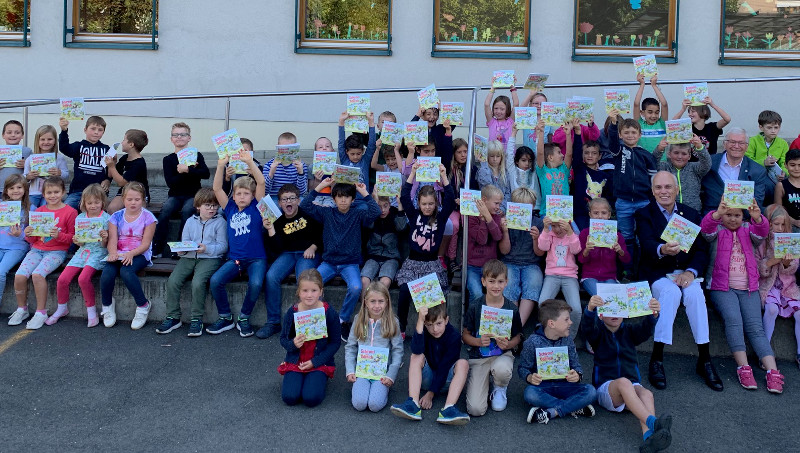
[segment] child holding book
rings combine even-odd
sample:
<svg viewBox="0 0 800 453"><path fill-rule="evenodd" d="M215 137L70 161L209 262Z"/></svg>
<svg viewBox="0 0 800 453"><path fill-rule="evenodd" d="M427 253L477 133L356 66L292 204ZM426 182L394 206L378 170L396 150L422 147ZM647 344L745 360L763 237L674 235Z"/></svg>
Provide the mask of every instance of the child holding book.
<svg viewBox="0 0 800 453"><path fill-rule="evenodd" d="M235 166L230 166L230 161L225 170L225 177L223 181L223 190L228 194L229 198L233 195L232 189L233 187L233 182L240 177L247 177L252 179L251 174L237 174ZM247 138L240 137L240 140L243 150L253 155L254 146L252 141ZM258 167L259 171L263 173L264 167L254 156L254 161Z"/></svg>
<svg viewBox="0 0 800 453"><path fill-rule="evenodd" d="M770 234L755 251L755 256L758 261L759 279L759 292L764 310L763 323L767 340L771 341L777 317L793 318L795 323L795 336L797 345L797 357L796 362L800 367L800 294L795 275L798 268L798 259L780 258L775 258L775 233L791 233L790 218L785 209L776 205L772 205L766 208L766 215L770 222Z"/></svg>
<svg viewBox="0 0 800 453"><path fill-rule="evenodd" d="M790 230L789 232L796 233L800 233L800 149L793 148L786 153L785 162L788 176L775 186L774 203L782 207L787 211Z"/></svg>
<svg viewBox="0 0 800 453"><path fill-rule="evenodd" d="M104 209L107 203L107 197L101 186L95 183L84 189L80 204L81 212L75 219L75 234L72 241L79 247L62 272L57 281L57 296L58 306L56 311L44 322L48 325L53 325L62 317L68 315L68 304L70 293L70 283L77 278L87 310L87 328L95 327L99 322L96 307L95 289L92 280L93 275L104 268L106 263L109 223L110 216ZM84 241L85 236L81 236L78 227L81 222L94 219L100 223L100 229L97 237L93 237L94 231L92 229L92 241Z"/></svg>
<svg viewBox="0 0 800 453"><path fill-rule="evenodd" d="M126 132L123 140L120 145L121 150L126 154L117 161L116 157L105 156L108 173L111 178L119 187L117 195L112 199L108 205L109 212L113 213L123 208L124 204L122 197L122 188L130 182L138 182L142 184L145 189L145 207L149 202L149 186L147 176L147 168L145 160L140 154L149 142L146 132L142 130L135 129L131 129Z"/></svg>
<svg viewBox="0 0 800 453"><path fill-rule="evenodd" d="M577 135L580 135L583 141L597 141L600 137L600 131L594 120L593 113L590 117L588 124L581 124L580 119L576 118L568 119L568 122L571 126L568 131L566 128L555 128L551 142L557 145L563 154L567 151L566 138L567 134L571 134L572 142L574 143ZM575 153L574 155L580 155L580 153Z"/></svg>
<svg viewBox="0 0 800 453"><path fill-rule="evenodd" d="M788 143L782 138L778 137L782 123L782 116L776 112L770 110L766 110L759 113L758 122L760 133L751 137L745 155L765 167L770 180L775 184L781 181L787 172L785 165L785 155L789 149Z"/></svg>
<svg viewBox="0 0 800 453"><path fill-rule="evenodd" d="M622 412L626 409L635 415L639 422L642 432L643 442L640 447L640 452L658 452L668 448L672 439L671 431L672 415L666 414L656 417L654 398L652 392L644 388L640 383L636 346L646 341L653 335L660 309L660 303L655 299L650 299L649 308L654 312L638 323L627 323L618 317L608 317L597 314L597 308L605 304L600 296L591 296L588 306L584 311L580 328L582 337L590 343L594 350L594 367L592 375L592 383L596 389L598 405L612 412Z"/></svg>
<svg viewBox="0 0 800 453"><path fill-rule="evenodd" d="M110 147L100 142L104 134L106 126L105 120L99 116L92 116L87 119L84 130L85 139L79 142L70 143L68 133L69 121L60 117L59 124L61 131L59 135L59 150L65 156L74 160L73 177L65 203L74 209L78 210L83 190L91 184L98 183L107 193L111 182L107 175L106 169L102 167L101 163Z"/></svg>
<svg viewBox="0 0 800 453"><path fill-rule="evenodd" d="M408 227L408 220L403 211L401 205L399 209L391 206L389 197L376 196L374 189L373 194L380 209L380 215L368 228L369 235L366 246L366 260L361 270L362 287L366 288L373 280L381 283L388 289L392 283L400 266L401 256L399 248L399 235Z"/></svg>
<svg viewBox="0 0 800 453"><path fill-rule="evenodd" d="M308 407L317 407L325 398L327 380L333 378L335 371L334 357L341 344L341 331L336 310L323 300L323 282L320 273L315 269L306 269L297 278L297 294L298 300L284 315L280 340L281 346L287 351L284 361L278 366L278 372L283 375L282 390L282 400L289 406L297 405L301 402ZM327 336L314 340L307 340L303 333L298 334L295 325L295 314L319 308L324 308Z"/></svg>
<svg viewBox="0 0 800 453"><path fill-rule="evenodd" d="M522 102L521 106L526 107L535 107L537 110L537 118L541 117L541 104L548 101L547 97L544 93L531 90L525 100ZM523 132L523 145L532 150L536 150L538 141L537 134L535 129L525 129ZM549 143L554 133L554 128L551 126L545 126L543 136L546 142Z"/></svg>
<svg viewBox="0 0 800 453"><path fill-rule="evenodd" d="M535 168L536 157L533 149L523 145L516 149L516 140L517 128L515 123L512 127L512 132L506 152L504 160L512 192L518 188L522 187L531 189L537 197L537 200L541 198L541 190Z"/></svg>
<svg viewBox="0 0 800 453"><path fill-rule="evenodd" d="M601 152L599 143L584 136L577 120L573 120L572 124L573 132L573 157L577 155L582 157L572 160L573 180L572 190L575 197L574 210L574 220L580 231L588 227L590 218L588 205L590 201L601 197L613 203L613 184L612 175L600 168Z"/></svg>
<svg viewBox="0 0 800 453"><path fill-rule="evenodd" d="M368 130L369 138L366 146L366 150L361 140L357 135L353 134L347 137L344 126L345 122L349 115L346 111L340 115L339 122L339 129L338 152L341 165L359 168L360 172L359 182L366 184L368 193L369 193L369 173L372 157L376 149L376 139L374 123L374 116L373 112L367 112Z"/></svg>
<svg viewBox="0 0 800 453"><path fill-rule="evenodd" d="M469 371L469 365L466 360L460 359L461 339L453 325L449 323L446 304L440 304L430 308L424 306L420 308L411 345L411 353L409 368L409 397L404 403L391 405L391 412L399 417L420 422L422 418L421 409L429 410L432 406L434 396L440 392L447 393L445 405L439 412L437 422L452 425L462 425L468 423L470 419L469 415L458 410L455 406L465 385ZM422 390L426 393L419 397Z"/></svg>
<svg viewBox="0 0 800 453"><path fill-rule="evenodd" d="M563 300L550 299L541 303L539 309L539 325L531 336L524 342L517 370L520 377L528 384L524 391L524 400L532 406L527 417L527 423L547 424L551 419L570 415L576 418L579 416L592 417L596 414L592 404L596 398L596 390L591 384L581 384L583 373L575 344L569 335L572 322L570 318L571 307ZM537 354L541 348L553 348L556 347L567 347L569 369L565 379L543 380L538 368Z"/></svg>
<svg viewBox="0 0 800 453"><path fill-rule="evenodd" d="M741 209L729 208L723 199L717 210L708 213L701 222L701 234L712 245L707 280L710 278L710 297L724 321L726 338L737 365L737 373L740 384L746 389L757 389L757 384L747 358L744 337L746 332L749 341L767 371L766 380L767 390L772 393L782 394L784 377L777 368L773 351L767 338L762 323L758 265L754 250L769 233L769 222L763 217L755 199L749 209L750 223L743 223L743 214Z"/></svg>
<svg viewBox="0 0 800 453"><path fill-rule="evenodd" d="M35 228L29 224L24 230L25 238L31 245L31 250L26 254L15 275L14 287L17 301L18 311L23 310L27 313L28 279L32 280L37 303L36 313L26 325L26 329L33 330L40 329L47 319L46 303L48 290L47 275L54 271L63 263L67 251L72 243L75 220L77 212L69 206L62 202L65 191L64 180L56 175L47 179L42 186L47 205L37 208L35 212L50 213L54 215L55 222L45 236L31 236ZM17 325L28 316L23 316L17 324L9 325Z"/></svg>
<svg viewBox="0 0 800 453"><path fill-rule="evenodd" d="M702 211L702 202L700 195L702 188L702 180L710 170L712 165L710 153L703 144L700 136L694 135L690 143L671 144L668 149L666 160L662 160L662 151L656 151L653 156L657 162L659 171L667 171L675 175L678 182L678 192L677 201L687 205L700 212Z"/></svg>
<svg viewBox="0 0 800 453"><path fill-rule="evenodd" d="M213 274L221 267L228 248L226 219L218 212L219 206L213 188L201 188L195 196L194 204L198 213L188 219L181 236L181 242L193 242L197 244L197 251L177 252L181 256L168 280L166 298L166 318L155 331L160 334L167 334L181 327L181 289L187 280L191 277L191 293L190 325L187 336L192 337L202 336L203 318L209 281Z"/></svg>
<svg viewBox="0 0 800 453"><path fill-rule="evenodd" d="M468 254L466 258L467 266L467 290L469 294L470 305L480 300L483 292L481 282L482 268L490 260L497 258L498 244L508 233L502 216L503 193L498 188L492 185L482 187L480 200L474 201L481 216L469 216L468 221L469 230L468 239Z"/></svg>
<svg viewBox="0 0 800 453"><path fill-rule="evenodd" d="M561 291L572 310L570 314L572 325L570 329L570 338L574 339L580 322L581 310L578 279L578 268L575 257L581 250L580 242L577 235L573 231L568 221L553 221L546 215L543 220L543 230L537 240L539 249L547 252L546 259L545 276L540 295L540 300L546 300L554 298Z"/></svg>
<svg viewBox="0 0 800 453"><path fill-rule="evenodd" d="M642 100L645 84L645 78L643 73L639 73L636 78L639 83L639 88L635 96L633 104L633 119L638 123L641 134L637 141L637 144L627 146L631 147L636 145L651 153L657 150L663 150L666 145L664 139L666 135L666 126L665 121L669 119L667 100L657 85L658 77L657 75L652 76L650 80L651 85L658 99L649 97ZM614 149L610 150L614 155Z"/></svg>
<svg viewBox="0 0 800 453"><path fill-rule="evenodd" d="M20 145L24 136L23 124L16 120L8 120L3 126L2 133L2 137L6 145ZM0 185L10 176L16 174L22 174L25 160L29 157L32 151L29 147L22 146L22 159L15 162L13 167L5 167L5 159L0 159ZM0 190L2 190L3 186L0 186Z"/></svg>
<svg viewBox="0 0 800 453"><path fill-rule="evenodd" d="M716 154L717 150L719 137L722 136L724 127L731 122L731 117L709 97L703 99L703 105L691 105L692 101L687 99L683 101L680 111L672 118L675 120L680 119L684 112L688 112L688 116L692 123L692 133L698 136L703 147L707 149L709 154ZM707 122L711 115L711 107L720 115L721 119L713 123Z"/></svg>
<svg viewBox="0 0 800 453"><path fill-rule="evenodd" d="M570 193L568 180L573 158L572 135L566 135L567 151L563 154L558 146L552 143L545 144L543 135L544 129L544 121L540 119L536 129L538 136L536 159L536 173L538 177L541 191L540 209L542 216L546 215L546 205L545 201L547 195L566 195ZM563 126L565 130L571 128L568 123Z"/></svg>
<svg viewBox="0 0 800 453"><path fill-rule="evenodd" d="M58 151L57 131L52 125L43 125L37 129L34 140L34 147L33 154L55 153L55 164L44 174L40 174L39 170L31 170L31 157L29 156L24 161L24 167L23 174L30 185L29 190L30 203L32 207L37 208L47 204L42 195L42 186L45 179L50 176L60 176L64 179L69 178L69 170L65 159Z"/></svg>
<svg viewBox="0 0 800 453"><path fill-rule="evenodd" d="M403 362L403 343L398 321L393 312L388 288L379 282L371 282L365 289L360 310L345 346L345 364L347 381L353 384L351 400L353 407L360 412L368 409L373 412L381 411L388 402L388 394L396 379ZM377 380L368 379L356 376L357 360L362 347L375 348L383 348L388 350L385 374Z"/></svg>
<svg viewBox="0 0 800 453"><path fill-rule="evenodd" d="M454 141L452 137L452 132L455 127L450 125L449 119L444 121L442 124L437 124L440 113L439 106L422 110L421 106L417 113L411 120L413 123L421 119L427 122L428 126L428 130L429 142L435 145L436 155L440 157L442 163L449 162L452 158L452 153L454 149Z"/></svg>
<svg viewBox="0 0 800 453"><path fill-rule="evenodd" d="M486 120L486 124L489 129L488 136L489 141L499 141L502 146L502 152L504 152L512 131L512 126L514 123L514 109L519 106L519 101L516 92L516 76L514 79L514 83L510 88L511 99L506 96L499 96L492 101L495 90L494 86L495 76L492 79L492 86L484 102L484 111ZM513 110L512 107L512 99L513 101Z"/></svg>
<svg viewBox="0 0 800 453"><path fill-rule="evenodd" d="M266 192L277 204L278 196L278 191L286 184L294 184L300 191L301 196L307 192L308 178L308 165L302 162L299 158L289 163L282 162L276 157L267 162L264 166L263 174L265 179L266 188ZM278 146L284 145L297 144L297 137L291 132L283 132L278 139Z"/></svg>
<svg viewBox="0 0 800 453"><path fill-rule="evenodd" d="M491 400L492 411L504 411L507 404L507 388L513 374L514 357L511 351L518 346L522 337L522 325L516 305L504 296L508 277L507 267L500 261L492 258L483 266L481 283L486 289L486 295L479 298L477 302L470 305L465 314L462 332L462 342L469 347L469 373L466 386L466 400L467 412L472 416L483 416L488 410L487 399ZM483 306L510 311L509 337L488 334L480 335ZM490 380L494 385L490 393Z"/></svg>
<svg viewBox="0 0 800 453"><path fill-rule="evenodd" d="M493 186L500 189L502 196L501 203L504 211L507 203L510 199L512 188L511 178L514 176L506 171L505 156L505 149L500 141L493 140L488 143L487 162L481 162L477 172L477 178L478 184L481 189L489 185Z"/></svg>
<svg viewBox="0 0 800 453"><path fill-rule="evenodd" d="M454 202L454 209L448 220L452 227L452 234L448 236L443 237L442 247L445 247L445 258L448 263L448 273L450 276L462 268L456 260L457 254L457 248L459 244L458 237L460 231L461 219L459 204L460 190L468 188L472 190L479 190L479 186L477 180L477 173L478 167L473 165L469 170L466 167L468 152L468 143L462 138L457 138L453 140L453 157L450 165L448 177L457 193ZM466 174L470 173L470 186L466 188Z"/></svg>
<svg viewBox="0 0 800 453"><path fill-rule="evenodd" d="M10 226L0 226L0 291L4 292L9 271L23 260L30 248L30 244L25 239L24 231L28 223L28 215L31 207L28 192L28 185L23 175L10 175L4 182L2 193L2 202L16 201L20 203L20 217L18 223ZM17 308L9 317L8 325L18 325L29 316L27 305Z"/></svg>
<svg viewBox="0 0 800 453"><path fill-rule="evenodd" d="M617 283L617 262L628 263L632 260L627 250L624 238L618 230L616 234L616 241L610 248L598 245L592 241L590 229L589 226L580 232L579 239L582 252L578 254L578 261L582 264L581 277L581 284L590 296L597 294L597 283ZM611 206L605 198L595 198L588 203L590 219L609 220L611 216Z"/></svg>

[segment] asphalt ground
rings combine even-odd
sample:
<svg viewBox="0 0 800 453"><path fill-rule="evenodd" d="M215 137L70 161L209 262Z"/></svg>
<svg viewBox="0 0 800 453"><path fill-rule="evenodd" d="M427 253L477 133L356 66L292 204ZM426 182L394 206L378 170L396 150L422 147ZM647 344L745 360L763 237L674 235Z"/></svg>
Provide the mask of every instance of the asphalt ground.
<svg viewBox="0 0 800 453"><path fill-rule="evenodd" d="M24 329L0 325L0 452L51 451L171 451L180 452L207 451L436 451L461 452L486 451L636 451L641 441L640 427L631 413L613 414L599 408L593 419L555 419L547 425L526 424L528 408L521 397L525 383L515 375L510 386L508 408L499 414L491 411L461 427L437 425L436 410L425 411L421 423L395 418L387 408L378 413L358 413L350 405L350 385L344 380L343 347L337 355L336 377L328 383L326 400L318 408L288 407L280 400L281 376L275 371L285 355L276 336L266 340L239 337L235 329L218 336L186 337L187 326L166 336L155 334L153 321L140 331L131 331L126 321L110 329L99 326L89 330L82 319L67 319L28 334ZM674 415L672 452L800 451L800 372L794 363L778 362L787 380L783 396L766 392L763 370L754 370L760 389L753 391L742 390L735 378L735 364L731 358L715 360L726 391L714 393L694 374L694 357L667 354L665 362L669 389L655 392L657 412L669 412ZM407 365L389 396L390 404L402 402L407 396ZM582 364L588 378L592 357L581 351ZM444 405L444 396L434 399L434 410ZM640 354L641 369L646 370L647 358ZM457 406L464 411L463 394Z"/></svg>

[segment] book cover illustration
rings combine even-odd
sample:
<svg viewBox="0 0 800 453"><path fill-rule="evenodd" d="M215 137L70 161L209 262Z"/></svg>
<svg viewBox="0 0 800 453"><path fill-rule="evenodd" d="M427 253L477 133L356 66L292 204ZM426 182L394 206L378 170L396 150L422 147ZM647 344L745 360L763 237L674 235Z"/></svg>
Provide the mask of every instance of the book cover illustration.
<svg viewBox="0 0 800 453"><path fill-rule="evenodd" d="M82 243L101 242L100 231L104 230L103 225L104 223L102 218L78 218L75 222L75 231L74 238Z"/></svg>
<svg viewBox="0 0 800 453"><path fill-rule="evenodd" d="M29 212L29 225L34 229L28 236L34 236L49 237L53 228L56 226L56 222L55 213L51 212Z"/></svg>
<svg viewBox="0 0 800 453"><path fill-rule="evenodd" d="M518 107L514 110L515 114L515 123L518 130L529 129L535 129L536 125L538 121L537 114L537 109L534 107Z"/></svg>
<svg viewBox="0 0 800 453"><path fill-rule="evenodd" d="M389 352L389 348L374 347L360 346L359 349L356 363L355 374L356 378L375 380L379 380L386 375L388 368Z"/></svg>
<svg viewBox="0 0 800 453"><path fill-rule="evenodd" d="M488 157L488 139L484 137L474 133L473 138L473 153L474 159L478 162L486 162Z"/></svg>
<svg viewBox="0 0 800 453"><path fill-rule="evenodd" d="M0 226L8 226L21 225L21 201L5 201L0 203Z"/></svg>
<svg viewBox="0 0 800 453"><path fill-rule="evenodd" d="M413 122L404 122L404 136L406 145L426 145L428 142L428 125L427 121L417 121Z"/></svg>
<svg viewBox="0 0 800 453"><path fill-rule="evenodd" d="M359 133L368 133L368 121L366 116L361 116L351 115L346 118L344 123L344 127L346 131L350 132Z"/></svg>
<svg viewBox="0 0 800 453"><path fill-rule="evenodd" d="M299 160L300 144L296 143L291 144L282 144L276 145L276 156L275 158L285 165L291 164L293 162Z"/></svg>
<svg viewBox="0 0 800 453"><path fill-rule="evenodd" d="M56 157L55 153L43 153L41 154L31 154L29 158L30 170L38 172L41 177L47 176L51 168L56 168Z"/></svg>
<svg viewBox="0 0 800 453"><path fill-rule="evenodd" d="M402 123L397 123L386 121L384 121L380 136L381 143L387 145L395 145L402 142L405 131L405 125Z"/></svg>
<svg viewBox="0 0 800 453"><path fill-rule="evenodd" d="M327 338L328 336L325 311L323 307L294 313L294 320L296 335L304 335L306 341L316 340L322 338Z"/></svg>
<svg viewBox="0 0 800 453"><path fill-rule="evenodd" d="M507 205L506 217L507 227L510 229L529 231L532 225L533 204L508 202Z"/></svg>
<svg viewBox="0 0 800 453"><path fill-rule="evenodd" d="M257 207L258 210L261 215L262 219L267 220L273 223L282 215L282 211L279 208L274 202L268 194L258 202Z"/></svg>
<svg viewBox="0 0 800 453"><path fill-rule="evenodd" d="M800 233L774 233L774 258L779 259L796 259L800 258ZM3 222L1 225L5 225Z"/></svg>
<svg viewBox="0 0 800 453"><path fill-rule="evenodd" d="M687 118L683 118L676 120L669 120L665 121L666 127L666 136L665 138L668 144L677 144L690 142L693 136L691 119Z"/></svg>
<svg viewBox="0 0 800 453"><path fill-rule="evenodd" d="M464 107L464 102L442 102L439 122L443 124L445 120L450 120L450 126L458 126L463 125Z"/></svg>
<svg viewBox="0 0 800 453"><path fill-rule="evenodd" d="M724 183L724 188L723 199L729 208L734 208L747 209L751 206L754 199L754 181L725 180Z"/></svg>
<svg viewBox="0 0 800 453"><path fill-rule="evenodd" d="M330 175L332 174L337 163L337 153L333 152L315 151L313 157L312 173L316 173L320 171L325 175Z"/></svg>
<svg viewBox="0 0 800 453"><path fill-rule="evenodd" d="M248 174L249 167L248 164L243 161L238 159L238 155L236 156L232 156L229 161L228 166L234 169L235 174ZM253 151L247 151L252 158L253 156Z"/></svg>
<svg viewBox="0 0 800 453"><path fill-rule="evenodd" d="M525 89L531 90L533 92L543 92L547 81L549 77L549 74L544 74L530 73L523 87Z"/></svg>
<svg viewBox="0 0 800 453"><path fill-rule="evenodd" d="M475 201L481 198L481 193L479 190L461 189L459 197L459 206L461 215L470 216L479 216L480 213L475 203Z"/></svg>
<svg viewBox="0 0 800 453"><path fill-rule="evenodd" d="M498 70L493 72L493 82L492 86L496 88L509 88L514 86L514 74L515 74L513 70Z"/></svg>
<svg viewBox="0 0 800 453"><path fill-rule="evenodd" d="M440 180L439 166L441 162L441 157L423 157L421 156L417 158L417 162L419 165L416 172L416 180L419 182L436 182Z"/></svg>
<svg viewBox="0 0 800 453"><path fill-rule="evenodd" d="M394 172L376 172L376 192L378 196L384 196L393 198L399 196L401 192L401 174Z"/></svg>
<svg viewBox="0 0 800 453"><path fill-rule="evenodd" d="M348 94L347 97L347 108L346 110L349 115L366 115L370 110L370 94Z"/></svg>
<svg viewBox="0 0 800 453"><path fill-rule="evenodd" d="M637 75L642 73L647 81L654 76L658 74L658 69L656 59L654 55L646 55L642 56L633 58L633 62Z"/></svg>
<svg viewBox="0 0 800 453"><path fill-rule="evenodd" d="M566 103L559 103L543 102L541 105L541 115L545 125L555 127L562 127L566 121L567 105Z"/></svg>
<svg viewBox="0 0 800 453"><path fill-rule="evenodd" d="M544 348L536 348L537 371L543 380L565 379L570 369L569 362L569 356L568 347L563 346L558 347Z"/></svg>
<svg viewBox="0 0 800 453"><path fill-rule="evenodd" d="M481 312L478 332L478 336L482 337L486 337L510 339L513 316L513 310L509 310L490 307L484 304L481 308Z"/></svg>
<svg viewBox="0 0 800 453"><path fill-rule="evenodd" d="M571 221L573 216L573 196L566 196L546 195L546 215L553 221L558 221L562 220Z"/></svg>
<svg viewBox="0 0 800 453"><path fill-rule="evenodd" d="M198 152L197 148L185 148L177 151L178 163L183 165L192 166L198 164Z"/></svg>
<svg viewBox="0 0 800 453"><path fill-rule="evenodd" d="M663 232L659 238L667 242L675 242L679 244L681 251L688 252L700 232L700 226L693 223L678 214L673 214Z"/></svg>
<svg viewBox="0 0 800 453"><path fill-rule="evenodd" d="M171 252L184 252L197 251L199 247L197 243L193 241L182 241L180 242L167 242L167 246L168 245Z"/></svg>
<svg viewBox="0 0 800 453"><path fill-rule="evenodd" d="M22 159L22 145L0 145L0 158L5 160L3 167L12 168L16 168L16 162Z"/></svg>
<svg viewBox="0 0 800 453"><path fill-rule="evenodd" d="M593 243L595 247L612 248L618 242L617 231L617 221L608 220L590 219L589 234L588 241Z"/></svg>
<svg viewBox="0 0 800 453"><path fill-rule="evenodd" d="M567 101L568 118L576 118L583 124L589 124L592 119L594 110L594 98L574 97Z"/></svg>
<svg viewBox="0 0 800 453"><path fill-rule="evenodd" d="M701 82L703 83L689 84L684 85L684 99L690 101L692 106L701 106L706 104L702 101L709 96L708 86L706 82Z"/></svg>
<svg viewBox="0 0 800 453"><path fill-rule="evenodd" d="M649 307L650 300L652 299L652 294L648 282L643 281L641 282L633 282L626 285L628 312L627 317L630 318L652 315L652 311Z"/></svg>
<svg viewBox="0 0 800 453"><path fill-rule="evenodd" d="M608 317L617 317L626 318L629 312L628 305L628 295L626 285L620 284L615 284L597 283L597 295L603 299L604 305L597 307L597 311L598 315L602 315Z"/></svg>
<svg viewBox="0 0 800 453"><path fill-rule="evenodd" d="M417 94L418 98L420 107L424 110L430 108L439 107L439 100L438 93L434 83L420 90Z"/></svg>
<svg viewBox="0 0 800 453"><path fill-rule="evenodd" d="M336 183L352 184L354 185L359 183L361 175L360 168L340 165L335 165L334 170L331 176L332 180Z"/></svg>
<svg viewBox="0 0 800 453"><path fill-rule="evenodd" d="M215 148L220 159L232 157L244 150L238 133L236 129L230 129L230 130L223 132L212 137Z"/></svg>
<svg viewBox="0 0 800 453"><path fill-rule="evenodd" d="M631 102L630 91L627 89L604 89L605 103L605 107L606 113L610 112L612 109L616 109L621 114L631 114Z"/></svg>
<svg viewBox="0 0 800 453"><path fill-rule="evenodd" d="M408 283L409 290L415 307L418 312L421 307L431 307L442 304L446 302L437 274L433 273Z"/></svg>
<svg viewBox="0 0 800 453"><path fill-rule="evenodd" d="M84 98L60 98L61 117L69 121L76 120L83 120L85 115Z"/></svg>

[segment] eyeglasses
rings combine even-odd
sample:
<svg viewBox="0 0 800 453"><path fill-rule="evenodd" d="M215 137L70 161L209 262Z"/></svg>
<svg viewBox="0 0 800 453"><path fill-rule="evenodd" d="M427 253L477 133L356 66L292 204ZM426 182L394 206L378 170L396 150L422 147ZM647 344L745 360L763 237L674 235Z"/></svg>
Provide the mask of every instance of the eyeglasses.
<svg viewBox="0 0 800 453"><path fill-rule="evenodd" d="M279 201L285 203L289 203L298 200L298 197L292 196L294 197L285 197L280 199Z"/></svg>
<svg viewBox="0 0 800 453"><path fill-rule="evenodd" d="M207 203L205 204L204 204L200 207L207 209L218 209L220 205Z"/></svg>
<svg viewBox="0 0 800 453"><path fill-rule="evenodd" d="M748 142L741 141L725 140L724 142L730 145L731 146L746 147L748 144Z"/></svg>
<svg viewBox="0 0 800 453"><path fill-rule="evenodd" d="M171 136L173 138L183 138L188 137L191 135L187 133L172 133Z"/></svg>

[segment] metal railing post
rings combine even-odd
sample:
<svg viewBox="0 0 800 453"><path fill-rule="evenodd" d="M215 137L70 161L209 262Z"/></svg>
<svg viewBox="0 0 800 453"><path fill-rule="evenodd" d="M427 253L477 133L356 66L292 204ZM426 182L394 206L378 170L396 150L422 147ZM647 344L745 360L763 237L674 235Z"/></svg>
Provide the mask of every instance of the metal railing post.
<svg viewBox="0 0 800 453"><path fill-rule="evenodd" d="M29 122L29 107L23 107L22 115L23 131L27 131L29 130L28 126ZM23 137L23 147L27 147L28 145L28 136L31 134L24 134Z"/></svg>
<svg viewBox="0 0 800 453"><path fill-rule="evenodd" d="M474 138L477 114L477 98L480 88L474 87L472 91L470 114L470 119L468 137L468 151L464 177L464 188L469 189L471 182L471 170L473 162L473 154ZM468 241L463 239L462 244L461 301L461 309L463 314L464 306L466 301L467 273ZM468 222L462 217L461 225L462 237L464 238L468 237ZM453 187L456 192L455 197L460 198L458 191L459 187ZM461 331L463 328L463 315L460 321ZM459 240L456 236L455 240Z"/></svg>
<svg viewBox="0 0 800 453"><path fill-rule="evenodd" d="M231 105L230 98L226 98L225 116L224 121L225 119L225 125L224 130L226 131L230 129L230 107Z"/></svg>

